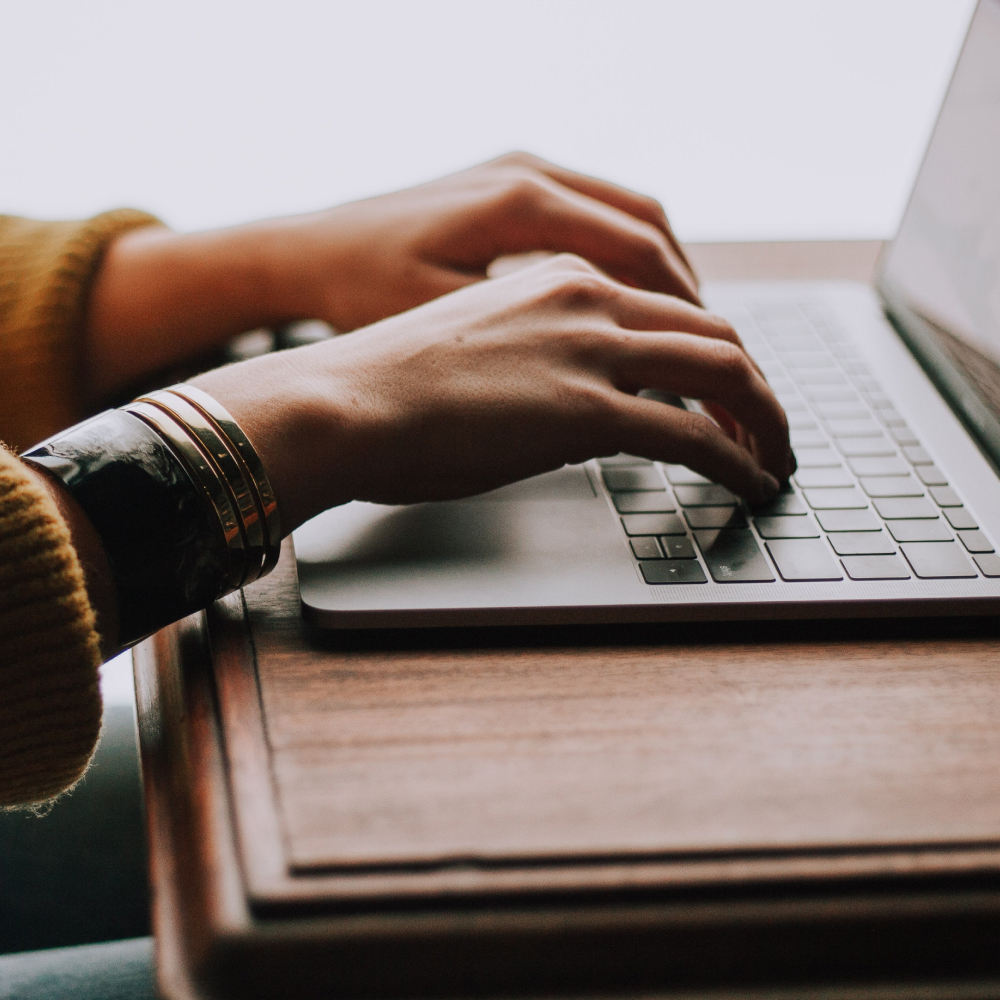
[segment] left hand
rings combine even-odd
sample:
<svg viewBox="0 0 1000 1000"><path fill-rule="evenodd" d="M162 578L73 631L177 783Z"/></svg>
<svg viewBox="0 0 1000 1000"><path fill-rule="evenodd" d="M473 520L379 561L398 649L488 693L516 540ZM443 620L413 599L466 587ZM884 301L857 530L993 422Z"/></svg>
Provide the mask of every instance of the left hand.
<svg viewBox="0 0 1000 1000"><path fill-rule="evenodd" d="M570 252L586 259L612 277L634 287L674 295L698 305L697 280L657 201L601 180L563 169L526 153L514 153L421 186L278 222L286 232L289 256L283 269L313 303L306 311L344 331L373 323L485 278L489 264L499 257L533 251Z"/></svg>
<svg viewBox="0 0 1000 1000"><path fill-rule="evenodd" d="M552 165L526 153L512 153L468 170L414 188L300 216L266 220L227 229L185 234L154 226L124 234L107 249L91 290L83 352L89 401L95 406L123 387L224 343L235 334L261 326L277 326L296 319L323 319L342 332L371 324L486 278L488 265L499 257L534 251L569 252L584 258L616 280L633 287L675 296L699 306L696 278L657 201L603 181Z"/></svg>

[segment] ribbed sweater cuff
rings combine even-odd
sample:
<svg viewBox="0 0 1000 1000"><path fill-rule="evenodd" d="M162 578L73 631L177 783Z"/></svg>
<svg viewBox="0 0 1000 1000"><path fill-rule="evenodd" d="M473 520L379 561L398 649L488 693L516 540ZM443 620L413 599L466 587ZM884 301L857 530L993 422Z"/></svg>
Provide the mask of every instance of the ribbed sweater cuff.
<svg viewBox="0 0 1000 1000"><path fill-rule="evenodd" d="M98 681L100 655L94 615L86 594L83 573L71 543L69 531L50 496L12 454L0 446L0 807L42 802L71 787L85 771L99 737L102 710Z"/></svg>
<svg viewBox="0 0 1000 1000"><path fill-rule="evenodd" d="M45 222L0 215L0 363L4 364L6 389L0 396L0 438L15 449L23 449L84 417L82 374L83 331L90 292L105 250L115 238L137 228L160 224L154 216L136 210L119 208L79 222Z"/></svg>

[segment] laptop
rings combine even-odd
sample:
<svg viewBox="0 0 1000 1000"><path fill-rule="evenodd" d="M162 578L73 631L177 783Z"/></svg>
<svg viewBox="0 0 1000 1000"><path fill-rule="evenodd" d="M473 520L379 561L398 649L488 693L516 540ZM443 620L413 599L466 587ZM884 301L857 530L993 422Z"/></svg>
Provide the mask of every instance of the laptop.
<svg viewBox="0 0 1000 1000"><path fill-rule="evenodd" d="M702 289L707 306L731 320L788 413L798 468L788 490L766 507L754 509L686 468L622 455L568 467L465 500L394 507L355 502L322 513L293 534L303 612L316 625L339 628L972 614L1000 612L1000 174L1000 0L980 0L896 239L881 258L875 289L848 281L711 283ZM663 405L698 405L664 397Z"/></svg>

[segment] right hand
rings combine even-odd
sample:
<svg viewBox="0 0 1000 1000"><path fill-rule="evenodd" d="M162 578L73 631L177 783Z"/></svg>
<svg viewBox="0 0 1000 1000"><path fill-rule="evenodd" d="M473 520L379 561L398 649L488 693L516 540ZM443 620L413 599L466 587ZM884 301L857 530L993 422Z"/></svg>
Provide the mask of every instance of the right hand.
<svg viewBox="0 0 1000 1000"><path fill-rule="evenodd" d="M684 464L756 503L771 498L795 468L784 411L727 322L679 298L620 285L577 257L562 255L505 277L468 287L344 337L209 372L192 380L230 410L257 446L276 492L286 531L327 508L354 499L393 504L464 497L585 459L622 452ZM721 422L635 395L645 387L705 400Z"/></svg>

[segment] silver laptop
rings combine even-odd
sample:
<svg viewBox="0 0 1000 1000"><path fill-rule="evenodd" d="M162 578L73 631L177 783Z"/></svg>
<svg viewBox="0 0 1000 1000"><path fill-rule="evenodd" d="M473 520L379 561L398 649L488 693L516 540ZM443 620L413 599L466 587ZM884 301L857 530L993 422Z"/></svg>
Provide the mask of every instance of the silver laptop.
<svg viewBox="0 0 1000 1000"><path fill-rule="evenodd" d="M880 262L877 290L846 282L715 283L703 288L707 305L731 320L788 412L799 467L789 490L766 508L750 509L731 493L686 469L623 455L565 468L470 499L392 507L356 502L326 512L297 530L294 539L304 614L327 628L759 618L977 614L1000 612L1000 324L1000 0L980 1L898 235Z"/></svg>

